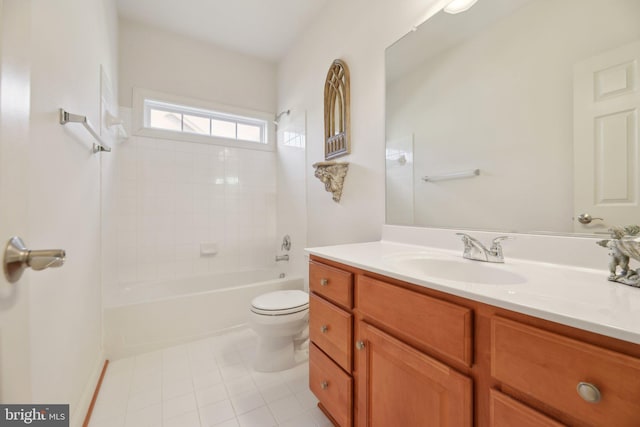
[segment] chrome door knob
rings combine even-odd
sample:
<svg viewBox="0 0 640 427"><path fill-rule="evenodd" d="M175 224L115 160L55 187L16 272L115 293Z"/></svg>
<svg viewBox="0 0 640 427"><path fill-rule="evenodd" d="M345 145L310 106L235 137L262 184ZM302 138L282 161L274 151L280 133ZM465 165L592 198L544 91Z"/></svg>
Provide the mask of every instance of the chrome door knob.
<svg viewBox="0 0 640 427"><path fill-rule="evenodd" d="M322 333L327 333L328 331L328 326L326 325L322 325L320 329Z"/></svg>
<svg viewBox="0 0 640 427"><path fill-rule="evenodd" d="M605 220L602 218L595 218L591 216L591 215L587 213L583 213L583 214L578 215L577 220L582 224L589 224L594 220Z"/></svg>
<svg viewBox="0 0 640 427"><path fill-rule="evenodd" d="M357 341L356 344L356 348L359 350L361 350L365 348L365 343L362 341Z"/></svg>
<svg viewBox="0 0 640 427"><path fill-rule="evenodd" d="M31 268L37 271L43 270L48 268L59 267L63 265L66 259L66 255L65 251L60 249L38 250L31 250L27 248L22 240L18 237L12 237L6 245L3 260L3 268L6 279L10 283L14 283L18 281L26 268Z"/></svg>
<svg viewBox="0 0 640 427"><path fill-rule="evenodd" d="M320 279L320 285L323 286L327 286L328 284L328 280L329 279L324 278Z"/></svg>
<svg viewBox="0 0 640 427"><path fill-rule="evenodd" d="M328 383L327 381L324 381L321 383L321 387L323 390L328 388Z"/></svg>

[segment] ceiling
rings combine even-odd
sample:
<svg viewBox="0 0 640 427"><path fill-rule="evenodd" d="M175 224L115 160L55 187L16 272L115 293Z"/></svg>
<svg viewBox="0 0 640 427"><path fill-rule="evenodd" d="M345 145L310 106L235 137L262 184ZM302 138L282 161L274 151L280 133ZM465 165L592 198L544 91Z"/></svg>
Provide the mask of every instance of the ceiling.
<svg viewBox="0 0 640 427"><path fill-rule="evenodd" d="M225 48L269 60L276 61L282 58L298 37L329 0L144 0L117 0L118 11L121 16L170 31L216 44Z"/></svg>

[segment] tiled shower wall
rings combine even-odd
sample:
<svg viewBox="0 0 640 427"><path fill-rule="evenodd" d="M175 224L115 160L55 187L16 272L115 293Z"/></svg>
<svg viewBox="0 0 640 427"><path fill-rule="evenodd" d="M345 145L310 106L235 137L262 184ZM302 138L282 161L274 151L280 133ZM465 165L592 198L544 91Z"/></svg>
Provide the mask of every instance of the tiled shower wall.
<svg viewBox="0 0 640 427"><path fill-rule="evenodd" d="M135 136L131 136L127 140L116 145L106 168L113 177L112 187L104 196L104 285L161 280L273 266L276 247L276 153L271 151L250 150ZM216 255L201 255L201 243L213 244L217 249ZM130 115L130 111L121 108L121 116Z"/></svg>

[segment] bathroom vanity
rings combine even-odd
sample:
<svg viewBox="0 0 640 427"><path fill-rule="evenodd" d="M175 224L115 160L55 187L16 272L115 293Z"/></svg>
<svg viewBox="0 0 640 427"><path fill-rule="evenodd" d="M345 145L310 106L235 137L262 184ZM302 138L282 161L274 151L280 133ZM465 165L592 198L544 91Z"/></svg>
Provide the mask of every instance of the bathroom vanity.
<svg viewBox="0 0 640 427"><path fill-rule="evenodd" d="M462 259L460 252L383 241L370 243L309 249L310 323L310 388L319 400L319 406L337 426L564 426L640 426L640 290L606 282L606 272L578 267L559 268L551 264L511 259L497 266ZM477 275L478 281L464 279L463 274ZM447 268L454 279L447 278Z"/></svg>

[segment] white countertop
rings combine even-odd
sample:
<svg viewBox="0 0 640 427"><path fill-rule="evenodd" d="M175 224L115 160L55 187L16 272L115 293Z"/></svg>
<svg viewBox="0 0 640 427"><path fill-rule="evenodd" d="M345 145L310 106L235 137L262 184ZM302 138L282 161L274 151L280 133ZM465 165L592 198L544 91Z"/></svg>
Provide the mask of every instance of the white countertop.
<svg viewBox="0 0 640 427"><path fill-rule="evenodd" d="M505 264L496 264L462 259L462 245L457 251L418 245L385 241L365 243L309 248L308 253L341 263L421 286L578 328L627 341L640 344L640 289L608 281L607 261L606 252L602 254L602 268L596 269L555 264L544 262L510 258L505 244ZM522 280L505 280L505 284L476 283L444 279L440 277L430 277L427 270L408 269L398 265L394 260L412 256L428 257L436 259L466 263L480 263L482 269L501 269L507 278L514 277ZM461 265L473 269L473 266Z"/></svg>

